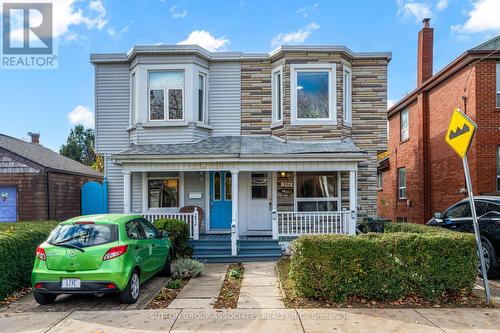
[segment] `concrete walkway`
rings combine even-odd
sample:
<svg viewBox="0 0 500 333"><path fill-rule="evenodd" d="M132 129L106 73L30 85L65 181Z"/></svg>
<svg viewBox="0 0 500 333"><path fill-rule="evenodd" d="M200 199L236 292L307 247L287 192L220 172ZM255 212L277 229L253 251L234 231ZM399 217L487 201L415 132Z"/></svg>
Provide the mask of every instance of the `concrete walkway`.
<svg viewBox="0 0 500 333"><path fill-rule="evenodd" d="M0 327L2 332L62 332L94 333L165 332L275 332L405 332L500 332L500 309L441 309L277 309L241 309L227 310L205 309L182 309L106 311L79 311L68 313L59 312L49 313L0 313Z"/></svg>
<svg viewBox="0 0 500 333"><path fill-rule="evenodd" d="M285 307L282 300L276 273L276 262L257 262L255 263L244 263L244 269L245 267L237 308L242 309L284 309Z"/></svg>
<svg viewBox="0 0 500 333"><path fill-rule="evenodd" d="M170 309L212 309L219 295L229 264L220 264L212 263L210 264L205 264L203 273L199 277L191 279L185 287L181 291L168 307Z"/></svg>

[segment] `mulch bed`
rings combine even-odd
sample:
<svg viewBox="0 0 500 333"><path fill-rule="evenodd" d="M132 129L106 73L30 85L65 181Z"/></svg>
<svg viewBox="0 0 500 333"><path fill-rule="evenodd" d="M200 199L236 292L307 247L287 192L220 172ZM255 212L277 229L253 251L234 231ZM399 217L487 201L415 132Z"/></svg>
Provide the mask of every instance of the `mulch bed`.
<svg viewBox="0 0 500 333"><path fill-rule="evenodd" d="M238 300L244 273L244 269L243 264L240 263L236 264L230 264L227 272L218 298L214 306L215 309L233 309L237 308Z"/></svg>
<svg viewBox="0 0 500 333"><path fill-rule="evenodd" d="M151 302L146 309L164 309L168 307L171 302L175 299L180 292L189 281L189 279L185 280L179 279L180 284L178 288L168 288L169 284L174 280L169 281L166 287L162 288L158 294Z"/></svg>
<svg viewBox="0 0 500 333"><path fill-rule="evenodd" d="M32 288L30 288L26 287L12 293L7 296L2 300L0 300L0 306L6 306L16 301L25 295L31 292L32 290Z"/></svg>
<svg viewBox="0 0 500 333"><path fill-rule="evenodd" d="M284 258L277 263L277 268L280 284L285 296L283 301L286 307L291 308L482 308L487 307L494 308L500 306L493 303L487 306L482 298L472 292L465 292L457 294L443 294L439 299L432 301L426 300L413 294L405 298L393 301L382 301L370 300L354 296L348 297L345 302L335 302L325 299L307 299L298 295L293 288L293 283L288 277L290 266L290 259Z"/></svg>

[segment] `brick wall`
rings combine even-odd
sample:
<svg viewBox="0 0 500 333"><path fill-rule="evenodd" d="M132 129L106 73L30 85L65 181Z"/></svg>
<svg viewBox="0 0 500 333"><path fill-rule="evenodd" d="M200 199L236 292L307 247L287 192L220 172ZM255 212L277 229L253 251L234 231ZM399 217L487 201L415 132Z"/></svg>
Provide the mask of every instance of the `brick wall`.
<svg viewBox="0 0 500 333"><path fill-rule="evenodd" d="M436 212L441 212L451 205L465 197L462 190L466 188L462 161L445 141L445 134L454 108L459 107L479 125L468 156L474 192L480 194L496 192L496 150L500 142L500 110L496 109L495 80L496 80L495 61L483 61L471 67L466 66L418 98L410 107L410 140L404 143L399 142L400 124L399 112L389 119L390 134L389 143L390 169L383 173L384 187L378 194L378 215L395 220L399 217L406 217L410 222L425 223ZM397 169L403 166L407 167L407 191L412 207L397 199ZM423 126L424 116L423 110L427 102L429 127ZM426 139L427 141L427 155L423 154ZM465 94L468 102L464 105L462 98ZM423 175L427 174L427 186Z"/></svg>

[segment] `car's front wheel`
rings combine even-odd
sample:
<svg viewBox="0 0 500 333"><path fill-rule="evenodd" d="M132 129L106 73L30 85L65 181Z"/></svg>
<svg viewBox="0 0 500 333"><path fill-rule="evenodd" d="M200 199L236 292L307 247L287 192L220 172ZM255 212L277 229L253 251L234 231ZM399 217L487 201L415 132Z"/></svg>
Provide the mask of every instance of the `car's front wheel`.
<svg viewBox="0 0 500 333"><path fill-rule="evenodd" d="M139 274L137 270L136 270L132 273L126 288L121 292L120 293L120 298L121 302L129 304L133 304L136 303L137 299L139 298L140 292L140 281Z"/></svg>
<svg viewBox="0 0 500 333"><path fill-rule="evenodd" d="M161 273L162 275L167 277L171 276L172 272L171 274L172 253L170 252L167 258L164 266Z"/></svg>
<svg viewBox="0 0 500 333"><path fill-rule="evenodd" d="M36 302L41 305L45 305L50 304L54 302L57 296L58 295L52 294L44 294L37 291L33 291L33 294Z"/></svg>
<svg viewBox="0 0 500 333"><path fill-rule="evenodd" d="M483 253L483 257L485 262L485 266L488 277L493 278L494 278L498 277L500 272L499 268L495 267L496 259L495 251L493 249L491 245L488 241L483 241L482 244ZM481 272L481 268L479 266L478 270L479 269L480 276L482 276Z"/></svg>

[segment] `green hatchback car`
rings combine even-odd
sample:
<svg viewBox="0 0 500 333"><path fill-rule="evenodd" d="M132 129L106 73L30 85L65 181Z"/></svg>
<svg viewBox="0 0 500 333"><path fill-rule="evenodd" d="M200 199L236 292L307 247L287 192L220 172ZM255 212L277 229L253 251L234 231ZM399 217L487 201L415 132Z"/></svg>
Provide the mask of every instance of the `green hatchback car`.
<svg viewBox="0 0 500 333"><path fill-rule="evenodd" d="M36 249L36 256L32 273L32 287L35 300L40 304L48 304L54 302L58 294L92 294L119 293L121 301L125 303L135 303L139 297L141 284L159 272L167 276L171 274L171 262L173 254L172 244L166 232L159 231L149 221L138 215L117 215L107 214L77 217L60 223L51 233L47 240Z"/></svg>

